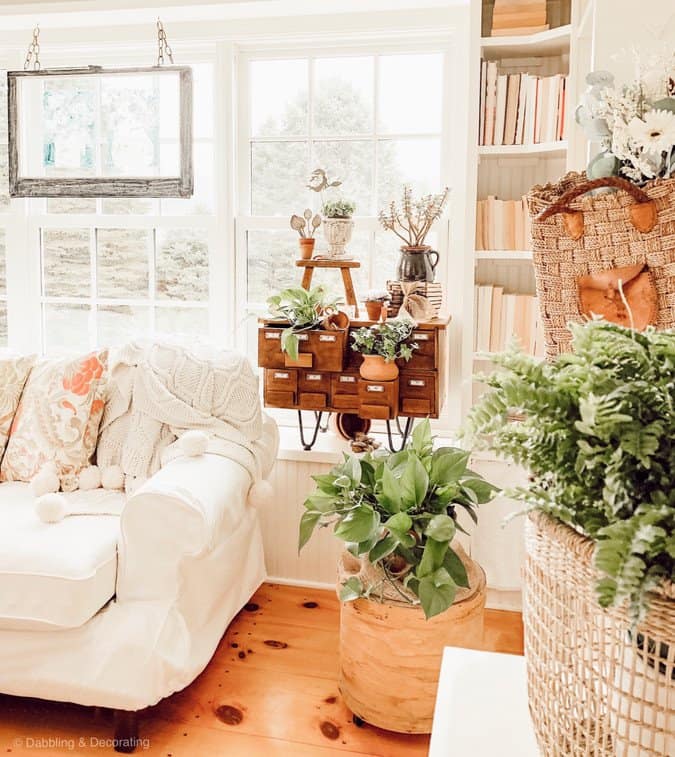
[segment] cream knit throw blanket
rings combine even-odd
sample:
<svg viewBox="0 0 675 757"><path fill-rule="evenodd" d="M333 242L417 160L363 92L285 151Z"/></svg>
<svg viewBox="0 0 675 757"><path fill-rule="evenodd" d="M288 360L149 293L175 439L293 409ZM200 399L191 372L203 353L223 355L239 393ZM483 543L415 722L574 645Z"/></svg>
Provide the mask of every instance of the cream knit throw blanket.
<svg viewBox="0 0 675 757"><path fill-rule="evenodd" d="M165 462L175 456L169 448L181 434L190 429L203 430L210 438L208 450L230 457L245 466L255 482L260 476L254 444L262 435L262 420L257 379L247 359L238 353L209 351L204 355L175 344L138 341L128 344L118 350L111 358L108 394L97 447L97 464L101 466L120 465L125 475L126 490L129 494L161 467L163 454Z"/></svg>

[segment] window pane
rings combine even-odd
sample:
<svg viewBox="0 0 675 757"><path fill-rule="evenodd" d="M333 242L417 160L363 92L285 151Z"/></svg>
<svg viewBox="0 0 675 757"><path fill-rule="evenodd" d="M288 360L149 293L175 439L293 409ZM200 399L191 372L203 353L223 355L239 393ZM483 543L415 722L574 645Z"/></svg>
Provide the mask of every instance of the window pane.
<svg viewBox="0 0 675 757"><path fill-rule="evenodd" d="M141 229L97 229L97 270L98 296L119 299L144 297L148 296L148 264L153 238L152 232Z"/></svg>
<svg viewBox="0 0 675 757"><path fill-rule="evenodd" d="M153 199L141 198L102 198L102 214L125 215L145 215L155 213L157 208L157 201Z"/></svg>
<svg viewBox="0 0 675 757"><path fill-rule="evenodd" d="M369 133L373 132L373 57L339 57L335 58L316 59L315 66L313 116L315 133L323 135L347 135Z"/></svg>
<svg viewBox="0 0 675 757"><path fill-rule="evenodd" d="M216 99L215 95L214 68L209 62L191 65L193 76L193 138L198 139L212 139L214 135L215 105Z"/></svg>
<svg viewBox="0 0 675 757"><path fill-rule="evenodd" d="M207 233L203 230L185 228L187 229L164 229L157 232L156 274L156 287L157 297L163 299L193 300L207 300L209 291L208 246Z"/></svg>
<svg viewBox="0 0 675 757"><path fill-rule="evenodd" d="M8 182L8 150L7 146L8 140L7 101L7 93L6 72L0 69L0 213L7 211L9 207Z"/></svg>
<svg viewBox="0 0 675 757"><path fill-rule="evenodd" d="M327 200L342 197L354 201L356 205L356 215L370 215L374 212L372 207L373 197L374 142L365 141L338 141L318 142L314 143L314 163L323 167L331 178L338 176L344 183L338 188L329 190L325 194Z"/></svg>
<svg viewBox="0 0 675 757"><path fill-rule="evenodd" d="M60 197L56 198L47 198L47 212L55 214L91 214L96 213L96 199L92 198L77 198Z"/></svg>
<svg viewBox="0 0 675 757"><path fill-rule="evenodd" d="M252 195L251 202L253 215L283 216L301 212L310 205L310 196L306 186L309 173L308 166L308 151L306 142L273 142L269 143L253 143L252 148L252 178L251 185Z"/></svg>
<svg viewBox="0 0 675 757"><path fill-rule="evenodd" d="M45 295L56 297L88 297L90 293L90 231L86 229L42 229L42 245L43 291Z"/></svg>
<svg viewBox="0 0 675 757"><path fill-rule="evenodd" d="M380 61L380 73L378 107L379 130L383 132L398 133L437 133L441 131L442 83L443 54L404 54L381 56Z"/></svg>
<svg viewBox="0 0 675 757"><path fill-rule="evenodd" d="M0 294L6 294L6 238L4 229L0 227Z"/></svg>
<svg viewBox="0 0 675 757"><path fill-rule="evenodd" d="M308 132L308 60L266 60L251 62L250 70L251 135L256 136L303 135Z"/></svg>
<svg viewBox="0 0 675 757"><path fill-rule="evenodd" d="M248 272L248 302L265 303L268 297L286 287L299 286L300 278L299 270L294 263L298 256L297 236L289 228L288 232L260 230L248 231L248 254L247 258Z"/></svg>
<svg viewBox="0 0 675 757"><path fill-rule="evenodd" d="M214 213L215 181L215 168L214 147L212 143L198 143L193 146L194 172L194 193L192 197L184 199L176 198L161 199L162 215L177 215L210 214ZM177 143L163 144L161 148L163 161L166 154L173 152L178 153Z"/></svg>
<svg viewBox="0 0 675 757"><path fill-rule="evenodd" d="M122 75L105 77L100 80L101 96L101 137L102 165L104 174L131 176L153 176L159 173L159 146L160 124L163 138L178 139L178 128L175 104L178 100L178 76L136 75ZM178 175L180 165L176 162L166 167L167 175ZM166 107L166 118L161 117Z"/></svg>
<svg viewBox="0 0 675 757"><path fill-rule="evenodd" d="M89 349L89 306L84 304L55 304L47 303L43 305L44 320L45 346L47 354L70 353L82 351Z"/></svg>
<svg viewBox="0 0 675 757"><path fill-rule="evenodd" d="M150 335L149 307L120 305L121 306L97 306L97 345L102 347L119 345L137 337Z"/></svg>
<svg viewBox="0 0 675 757"><path fill-rule="evenodd" d="M440 181L440 163L441 157L440 140L436 138L418 138L420 139L380 140L378 147L378 210L391 202L391 200L399 198L404 184L410 184L417 195L439 192L442 188Z"/></svg>
<svg viewBox="0 0 675 757"><path fill-rule="evenodd" d="M174 308L158 307L155 311L155 333L171 335L175 337L185 336L192 337L207 337L209 332L209 323L208 310L201 308Z"/></svg>

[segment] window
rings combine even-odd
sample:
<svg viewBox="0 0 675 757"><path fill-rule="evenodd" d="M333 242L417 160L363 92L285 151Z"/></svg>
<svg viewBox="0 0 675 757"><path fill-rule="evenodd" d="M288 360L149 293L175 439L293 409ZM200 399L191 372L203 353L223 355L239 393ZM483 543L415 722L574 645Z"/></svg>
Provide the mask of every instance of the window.
<svg viewBox="0 0 675 757"><path fill-rule="evenodd" d="M7 89L5 72L0 69L0 347L6 347L8 340L7 305L6 263L7 235L6 230L7 214L9 207L8 184L8 155L7 112L6 108L7 102Z"/></svg>
<svg viewBox="0 0 675 757"><path fill-rule="evenodd" d="M444 56L443 52L383 51L373 54L333 53L290 58L249 55L243 60L241 73L242 89L247 95L242 106L239 154L244 169L240 171L240 215L238 221L238 249L240 270L245 273L239 289L246 292L246 305L253 310L263 308L268 295L284 286L298 285L296 234L288 227L288 217L308 207L320 210L320 198L305 187L311 170L319 165L344 182L338 193L356 202L356 228L350 248L362 265L354 277L357 293L394 277L399 248L393 236L378 231L377 212L386 203L399 195L403 184L411 183L417 192L438 191L441 185L441 152ZM340 292L336 278L321 277L318 270L315 278ZM325 247L320 228L317 233L317 248Z"/></svg>
<svg viewBox="0 0 675 757"><path fill-rule="evenodd" d="M218 245L215 216L217 200L214 183L214 71L212 63L193 63L195 116L194 127L195 192L191 199L102 198L54 198L30 201L30 215L39 247L43 349L48 353L83 350L98 345L114 345L139 335L166 334L189 340L210 335L210 260ZM178 148L177 137L156 128L156 150L160 162L176 160ZM138 110L138 92L121 89L115 93L117 111ZM54 97L54 122L63 115L59 108L77 109L77 103L62 103ZM92 149L92 154L100 157L105 151ZM88 93L84 88L80 96L86 99Z"/></svg>

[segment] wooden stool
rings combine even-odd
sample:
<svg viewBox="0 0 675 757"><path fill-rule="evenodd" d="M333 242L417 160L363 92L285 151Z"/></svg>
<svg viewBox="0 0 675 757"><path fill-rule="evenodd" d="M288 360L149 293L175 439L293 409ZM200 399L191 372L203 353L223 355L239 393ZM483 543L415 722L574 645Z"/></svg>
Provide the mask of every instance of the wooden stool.
<svg viewBox="0 0 675 757"><path fill-rule="evenodd" d="M339 268L341 272L345 293L346 303L354 307L354 317L358 318L359 311L352 279L350 269L360 267L360 262L352 260L309 259L311 260L296 260L295 266L305 268L303 275L301 286L306 290L310 290L313 273L316 268L335 269Z"/></svg>

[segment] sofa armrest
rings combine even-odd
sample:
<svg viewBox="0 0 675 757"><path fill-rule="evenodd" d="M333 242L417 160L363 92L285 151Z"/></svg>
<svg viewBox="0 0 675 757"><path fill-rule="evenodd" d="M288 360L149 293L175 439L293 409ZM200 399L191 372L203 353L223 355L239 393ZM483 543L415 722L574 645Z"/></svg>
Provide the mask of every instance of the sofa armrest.
<svg viewBox="0 0 675 757"><path fill-rule="evenodd" d="M117 601L172 599L178 596L181 588L181 567L186 560L195 559L229 537L238 525L251 483L250 475L241 465L219 455L205 454L200 456L176 459L157 472L130 497L121 516L121 531L117 589Z"/></svg>

